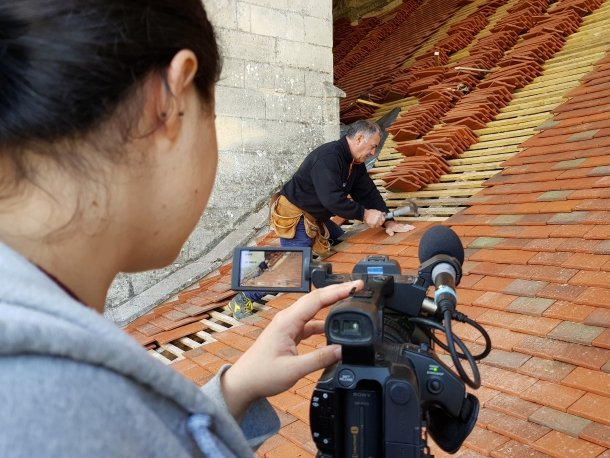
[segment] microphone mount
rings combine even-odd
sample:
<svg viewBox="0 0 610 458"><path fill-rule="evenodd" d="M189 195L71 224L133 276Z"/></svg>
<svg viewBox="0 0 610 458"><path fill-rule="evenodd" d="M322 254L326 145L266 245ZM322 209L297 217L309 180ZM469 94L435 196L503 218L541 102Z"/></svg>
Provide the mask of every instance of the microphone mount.
<svg viewBox="0 0 610 458"><path fill-rule="evenodd" d="M455 285L458 285L462 276L462 271L461 264L455 257L443 254L438 254L421 263L418 270L418 275L425 279L429 283L434 285L434 278L433 271L439 264L444 263L451 265L455 271L456 275L455 280Z"/></svg>

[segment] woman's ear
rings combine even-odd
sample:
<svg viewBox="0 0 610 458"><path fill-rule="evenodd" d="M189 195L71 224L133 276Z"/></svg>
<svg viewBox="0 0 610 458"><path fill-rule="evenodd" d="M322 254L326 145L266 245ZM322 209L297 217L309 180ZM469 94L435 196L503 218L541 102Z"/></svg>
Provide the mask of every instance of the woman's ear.
<svg viewBox="0 0 610 458"><path fill-rule="evenodd" d="M162 80L162 85L158 99L157 108L157 115L164 125L167 132L172 136L176 134L180 125L181 119L188 105L188 94L194 91L193 82L197 72L198 64L195 54L190 50L184 49L178 52L173 58L165 73L161 76Z"/></svg>

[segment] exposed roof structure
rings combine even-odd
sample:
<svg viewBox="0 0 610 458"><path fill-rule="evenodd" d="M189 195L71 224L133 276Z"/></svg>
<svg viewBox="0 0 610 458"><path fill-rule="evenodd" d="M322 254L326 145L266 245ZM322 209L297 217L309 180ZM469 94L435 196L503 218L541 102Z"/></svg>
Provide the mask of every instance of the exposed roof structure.
<svg viewBox="0 0 610 458"><path fill-rule="evenodd" d="M411 199L419 205L419 216L402 218L417 226L414 232L388 237L381 229L357 230L327 258L336 273L347 273L367 254L387 255L398 261L405 275L418 271L417 247L424 229L435 224L449 225L461 238L466 254L458 296L458 309L484 326L491 336L493 351L479 364L483 387L473 392L482 403L477 425L456 456L466 457L610 457L610 139L610 0L566 0L550 3L544 0L406 0L398 9L351 26L342 22L335 23L336 84L348 94L340 107L344 123L362 117L377 119L397 107L400 111L371 173L392 209ZM238 323L222 309L235 292L230 290L229 264L125 328L152 354L201 385L226 362L235 361L278 311L290 304L298 294L270 295L255 315ZM271 458L316 456L308 425L309 401L319 373L306 377L288 392L270 399L282 421L282 431L260 447L257 456ZM454 325L455 332L473 349L480 348L482 337L467 326ZM326 342L320 335L301 343L299 350L305 352ZM278 243L272 233L257 241L261 245ZM448 456L430 442L436 457Z"/></svg>

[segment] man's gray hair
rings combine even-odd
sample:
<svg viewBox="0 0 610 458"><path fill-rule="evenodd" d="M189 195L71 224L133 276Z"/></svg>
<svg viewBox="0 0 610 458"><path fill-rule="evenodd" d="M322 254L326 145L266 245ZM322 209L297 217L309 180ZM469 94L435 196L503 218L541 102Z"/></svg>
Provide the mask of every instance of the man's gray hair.
<svg viewBox="0 0 610 458"><path fill-rule="evenodd" d="M373 135L377 134L381 137L381 127L375 122L368 120L364 119L362 120L358 120L353 123L348 127L346 135L350 139L355 137L359 133L363 133L366 141Z"/></svg>

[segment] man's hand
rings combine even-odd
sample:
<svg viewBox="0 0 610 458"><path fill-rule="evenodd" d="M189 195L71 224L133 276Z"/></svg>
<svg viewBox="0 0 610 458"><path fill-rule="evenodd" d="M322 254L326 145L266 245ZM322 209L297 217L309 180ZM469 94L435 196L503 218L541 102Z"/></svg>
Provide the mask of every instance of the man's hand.
<svg viewBox="0 0 610 458"><path fill-rule="evenodd" d="M385 227L385 231L390 237L396 233L402 233L411 231L415 229L415 226L409 224L403 223L399 223L395 221L387 221Z"/></svg>
<svg viewBox="0 0 610 458"><path fill-rule="evenodd" d="M222 377L222 386L226 402L232 415L239 421L250 403L257 399L278 394L290 388L300 379L310 373L336 363L341 357L341 347L337 345L323 346L308 353L298 354L297 346L301 340L315 334L323 334L325 322L313 319L319 310L347 297L352 290L361 290L364 285L361 279L317 289L302 297L289 307L277 313L271 322L252 345Z"/></svg>
<svg viewBox="0 0 610 458"><path fill-rule="evenodd" d="M364 214L364 222L371 227L381 227L385 221L385 215L383 212L373 209L365 209Z"/></svg>

